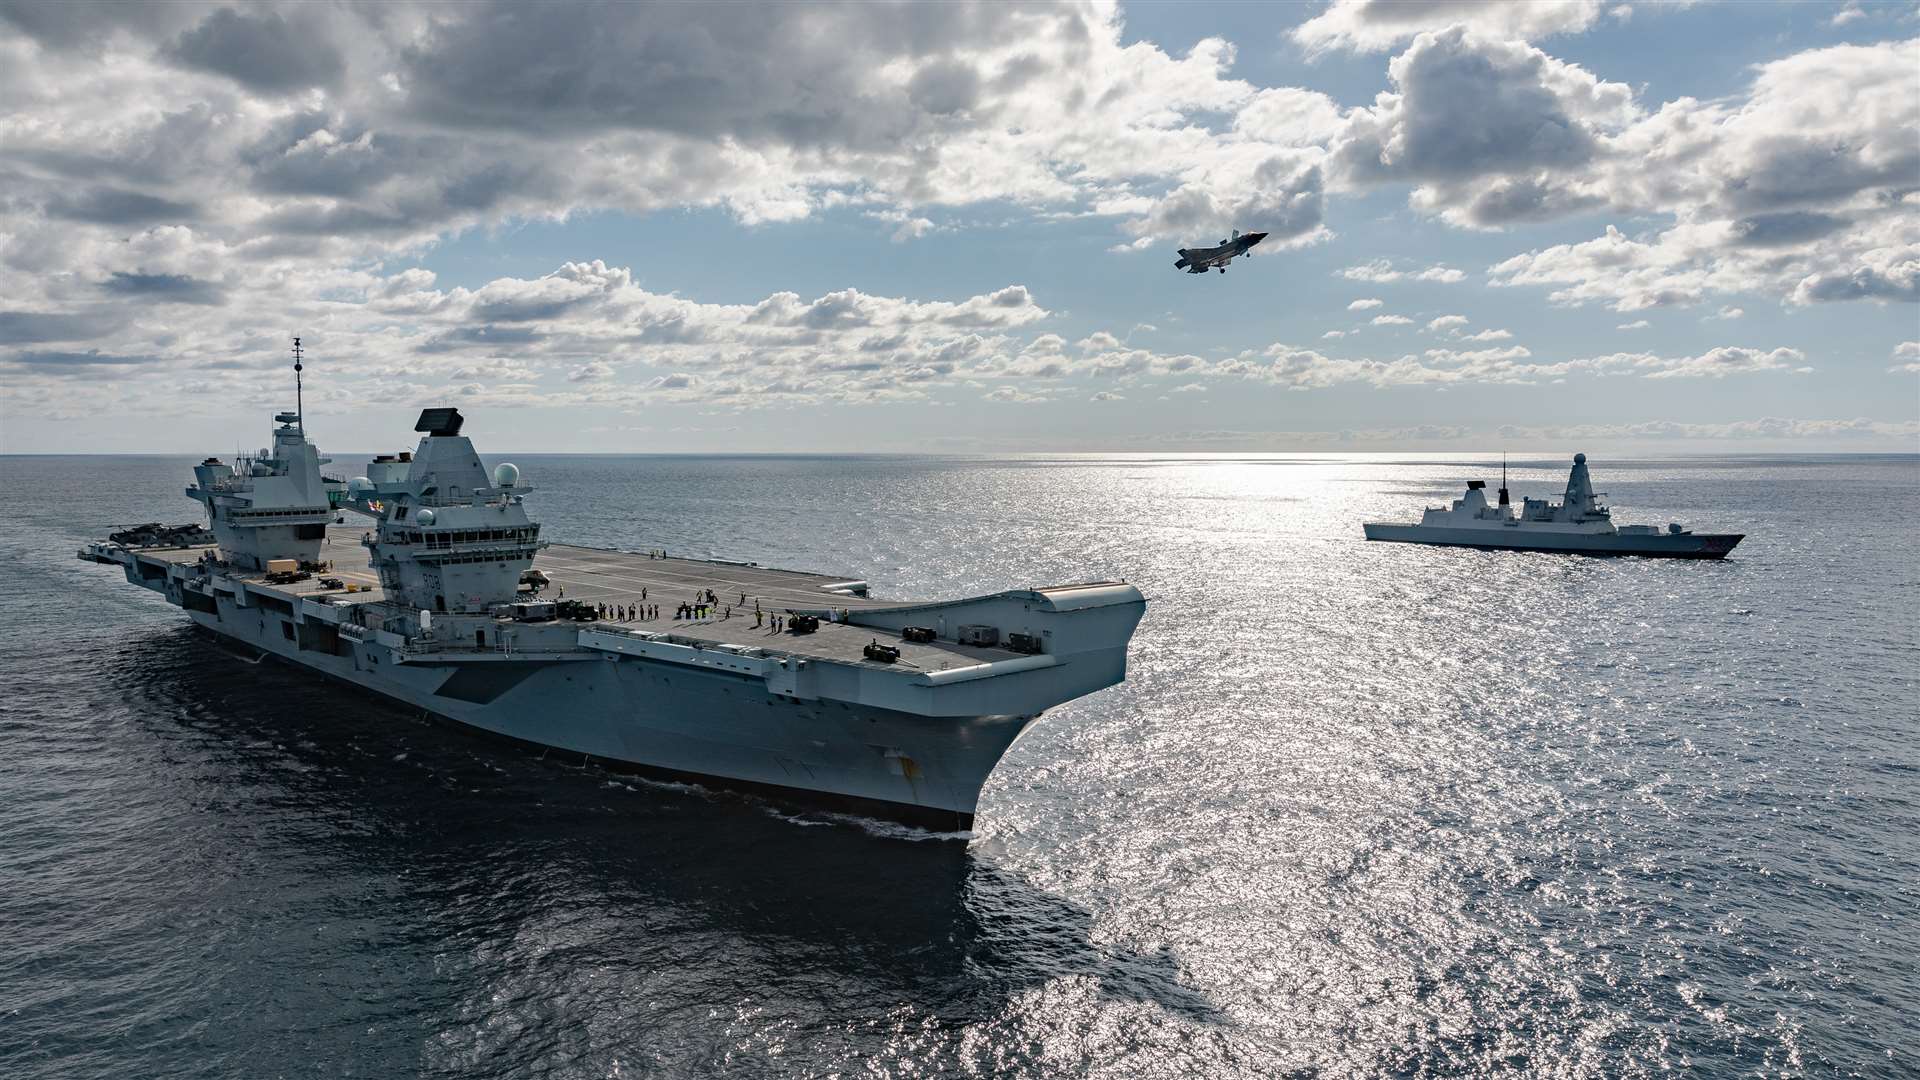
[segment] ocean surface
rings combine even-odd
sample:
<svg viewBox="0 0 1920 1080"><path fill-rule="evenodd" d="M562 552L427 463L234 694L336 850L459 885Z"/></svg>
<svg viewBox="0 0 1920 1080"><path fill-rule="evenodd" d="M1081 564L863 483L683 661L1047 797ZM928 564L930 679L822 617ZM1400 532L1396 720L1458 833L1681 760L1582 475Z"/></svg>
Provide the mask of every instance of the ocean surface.
<svg viewBox="0 0 1920 1080"><path fill-rule="evenodd" d="M1484 553L1362 542L1362 519L1411 517L1499 468L1486 456L855 457L514 457L536 489L527 504L554 540L735 558L869 578L876 594L910 599L1123 576L1151 596L1125 684L1048 713L991 778L974 833L958 839L539 759L274 663L246 664L75 547L130 521L192 522L188 457L0 457L0 1077L1053 1076L1914 1076L1920 1059L1920 457L1594 459L1621 520L1748 533L1724 564ZM1515 495L1559 494L1566 461L1515 460Z"/></svg>

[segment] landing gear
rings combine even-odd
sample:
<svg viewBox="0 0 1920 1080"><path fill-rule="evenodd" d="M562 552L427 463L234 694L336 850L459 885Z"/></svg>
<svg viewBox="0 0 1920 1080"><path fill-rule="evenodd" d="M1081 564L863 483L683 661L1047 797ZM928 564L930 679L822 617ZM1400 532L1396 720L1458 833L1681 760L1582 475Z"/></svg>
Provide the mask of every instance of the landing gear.
<svg viewBox="0 0 1920 1080"><path fill-rule="evenodd" d="M1226 268L1224 266L1216 268L1219 273L1223 274L1226 272Z"/></svg>

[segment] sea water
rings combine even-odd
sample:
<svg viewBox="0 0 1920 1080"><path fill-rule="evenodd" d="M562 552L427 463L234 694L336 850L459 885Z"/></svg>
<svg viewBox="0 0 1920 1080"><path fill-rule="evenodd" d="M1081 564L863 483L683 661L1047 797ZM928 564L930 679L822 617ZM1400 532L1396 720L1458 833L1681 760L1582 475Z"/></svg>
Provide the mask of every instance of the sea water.
<svg viewBox="0 0 1920 1080"><path fill-rule="evenodd" d="M1920 1066L1920 543L1920 457L1595 459L1593 473L1624 521L1748 534L1726 563L1607 559L1365 544L1363 519L1410 519L1498 470L1489 457L1324 455L1019 457L517 457L548 538L865 577L878 597L927 598L1118 577L1150 596L1125 684L1056 709L1014 747L989 782L971 835L942 836L684 785L658 785L508 748L275 662L251 664L75 548L132 521L192 522L188 457L0 457L0 1077L747 1076L1912 1075ZM1514 461L1515 495L1558 495L1565 460Z"/></svg>

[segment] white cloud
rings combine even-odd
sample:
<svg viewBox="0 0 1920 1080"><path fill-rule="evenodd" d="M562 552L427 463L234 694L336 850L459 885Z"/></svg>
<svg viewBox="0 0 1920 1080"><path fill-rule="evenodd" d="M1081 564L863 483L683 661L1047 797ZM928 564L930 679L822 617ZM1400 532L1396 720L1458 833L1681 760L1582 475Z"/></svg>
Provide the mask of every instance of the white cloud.
<svg viewBox="0 0 1920 1080"><path fill-rule="evenodd" d="M1440 316L1429 321L1423 329L1428 332L1437 332L1445 330L1452 330L1456 331L1468 325L1470 320L1462 315L1453 314Z"/></svg>
<svg viewBox="0 0 1920 1080"><path fill-rule="evenodd" d="M1322 338L1327 340L1344 338L1348 332L1341 330L1329 330L1322 334Z"/></svg>
<svg viewBox="0 0 1920 1080"><path fill-rule="evenodd" d="M1920 124L1920 96L1907 92L1920 61L1920 40L1814 49L1760 65L1745 97L1713 103L1682 99L1640 114L1617 132L1597 131L1595 154L1538 182L1546 204L1572 200L1623 214L1672 214L1674 224L1649 237L1627 237L1611 226L1600 239L1537 250L1502 262L1489 273L1496 284L1556 285L1552 300L1565 303L1601 302L1619 311L1701 302L1713 294L1760 293L1799 304L1856 299L1905 302L1920 299L1920 202L1910 192L1920 169L1920 145L1910 135ZM1427 207L1463 224L1500 222L1477 212L1475 202L1510 178L1455 192L1428 191Z"/></svg>
<svg viewBox="0 0 1920 1080"><path fill-rule="evenodd" d="M1721 378L1730 375L1799 368L1806 357L1799 350L1781 347L1768 351L1737 347L1719 347L1697 356L1673 361L1641 362L1639 366L1654 368L1644 373L1651 378L1679 378L1702 377Z"/></svg>
<svg viewBox="0 0 1920 1080"><path fill-rule="evenodd" d="M1599 195L1560 178L1574 176L1604 156L1610 139L1640 115L1629 86L1605 81L1520 42L1483 38L1459 28L1421 35L1388 65L1395 91L1378 95L1373 106L1352 110L1328 157L1331 174L1342 186L1414 181L1413 205L1463 225L1492 225L1557 216L1599 204Z"/></svg>
<svg viewBox="0 0 1920 1080"><path fill-rule="evenodd" d="M1263 227L1276 247L1328 241L1325 203L1379 185L1407 188L1411 207L1455 226L1492 229L1591 212L1624 224L1589 240L1521 250L1488 269L1492 284L1545 290L1550 302L1630 311L1761 298L1792 303L1920 301L1920 96L1911 93L1920 39L1800 50L1752 67L1749 84L1708 99L1642 100L1632 88L1525 43L1591 25L1599 5L1449 2L1412 8L1337 2L1295 31L1309 48L1407 47L1388 63L1389 89L1358 109L1302 87L1261 87L1234 75L1234 44L1206 38L1179 55L1127 36L1115 7L739 7L255 6L223 11L188 5L0 7L0 387L11 415L72 415L161 401L181 411L278 400L278 343L259 328L298 324L328 355L328 393L343 401L466 392L507 403L632 405L665 397L724 409L921 399L937 388L999 389L994 380L1206 378L1215 362L1134 348L1103 331L1070 348L1023 285L946 300L781 290L749 304L702 304L672 294L673 266L648 262L646 288L626 268L577 261L546 275L454 288L404 263L427 246L467 230L605 211L712 208L749 224L844 212L901 241L967 225L956 206L1003 218L1099 216L1131 252ZM1800 369L1800 358L1737 348L1679 358L1550 360L1462 352L1307 368L1427 382L1629 373L1670 377ZM1456 284L1465 270L1380 257L1337 272L1348 282ZM1511 333L1446 325L1452 343L1494 344Z"/></svg>
<svg viewBox="0 0 1920 1080"><path fill-rule="evenodd" d="M1047 397L1030 393L1013 386L1000 386L983 396L983 400L1000 403L1021 404L1039 404L1048 401Z"/></svg>
<svg viewBox="0 0 1920 1080"><path fill-rule="evenodd" d="M1012 10L964 4L816 8L792 5L527 9L508 4L392 5L375 8L264 7L212 12L192 5L75 9L55 16L0 15L10 32L0 36L0 103L35 120L0 131L13 206L36 217L106 226L178 224L261 253L303 245L309 259L409 249L460 228L598 209L643 213L680 206L724 207L745 223L792 220L851 204L888 223L901 242L941 228L926 208L991 202L1110 215L1138 241L1190 240L1236 226L1269 231L1268 249L1323 239L1320 158L1341 114L1329 96L1297 87L1258 87L1230 76L1234 46L1208 38L1177 57L1147 42L1123 43L1119 10L1095 4Z"/></svg>
<svg viewBox="0 0 1920 1080"><path fill-rule="evenodd" d="M1529 443L1556 450L1571 441L1590 446L1651 444L1685 442L1700 444L1724 443L1750 449L1758 446L1828 443L1905 448L1920 432L1920 422L1887 422L1868 419L1804 419L1771 417L1722 423L1690 423L1658 420L1634 423L1536 426L1504 425L1494 429L1435 424L1375 428L1307 431L1196 430L1141 434L1132 441L1161 450L1282 450L1329 446L1355 450L1395 450L1413 447L1481 448L1493 443Z"/></svg>
<svg viewBox="0 0 1920 1080"><path fill-rule="evenodd" d="M1741 318L1745 313L1742 308L1730 305L1722 307L1715 315L1709 317L1716 320L1727 321Z"/></svg>
<svg viewBox="0 0 1920 1080"><path fill-rule="evenodd" d="M1376 316L1371 320L1371 324L1377 326L1402 325L1411 325L1414 320L1405 316L1388 314Z"/></svg>
<svg viewBox="0 0 1920 1080"><path fill-rule="evenodd" d="M1457 284L1465 279L1465 272L1440 264L1416 271L1404 271L1395 269L1390 261L1385 259L1377 259L1364 264L1348 267L1338 272L1344 278L1372 283L1388 283L1404 280Z"/></svg>
<svg viewBox="0 0 1920 1080"><path fill-rule="evenodd" d="M630 270L598 262L568 263L539 279L498 278L477 288L432 289L432 275L408 272L387 277L314 268L295 294L332 293L327 309L301 316L318 324L305 335L315 373L309 395L321 404L394 397L415 399L453 392L503 406L596 404L629 409L651 401L703 402L738 409L833 401L849 403L924 398L930 387L1041 372L1061 348L1057 335L1041 334L1026 342L1008 335L1050 316L1022 285L954 301L906 299L842 290L809 299L784 291L750 304L707 304L649 291L636 283ZM76 411L125 396L150 398L217 371L221 392L193 398L209 409L239 403L277 404L283 378L278 339L263 341L250 325L290 283L283 277L260 288L236 284L229 302L187 322L163 305L106 328L49 319L0 321L13 338L35 333L48 344L0 352L0 378L13 402L61 399ZM59 338L104 330L118 344L111 350L68 349ZM112 380L87 378L109 368Z"/></svg>
<svg viewBox="0 0 1920 1080"><path fill-rule="evenodd" d="M1666 439L1755 441L1910 439L1920 434L1920 422L1886 422L1864 418L1842 419L1799 419L1770 417L1724 423L1693 423L1661 421L1608 425L1579 425L1555 429L1502 428L1500 433L1529 437L1569 439Z"/></svg>
<svg viewBox="0 0 1920 1080"><path fill-rule="evenodd" d="M1355 384L1379 387L1484 384L1531 385L1577 378L1712 378L1803 370L1804 355L1788 347L1766 351L1739 347L1719 347L1695 356L1664 357L1653 353L1617 353L1560 360L1536 360L1530 350L1519 345L1468 350L1436 348L1391 359L1329 357L1314 350L1277 343L1262 351L1249 351L1205 366L1200 373L1217 378L1240 378L1272 383L1300 391Z"/></svg>
<svg viewBox="0 0 1920 1080"><path fill-rule="evenodd" d="M1372 52L1382 51L1413 38L1417 33L1461 25L1494 37L1532 40L1556 34L1581 32L1595 23L1602 9L1599 0L1452 0L1430 3L1410 3L1399 0L1334 0L1328 9L1292 30L1290 37L1311 52L1341 49Z"/></svg>
<svg viewBox="0 0 1920 1080"><path fill-rule="evenodd" d="M891 243L902 243L923 237L934 231L937 227L933 221L925 217L907 217L903 214L900 222L890 236Z"/></svg>
<svg viewBox="0 0 1920 1080"><path fill-rule="evenodd" d="M1102 402L1124 400L1124 395L1118 393L1107 391L1099 391L1092 395L1088 400L1092 402Z"/></svg>
<svg viewBox="0 0 1920 1080"><path fill-rule="evenodd" d="M1630 322L1618 324L1615 329L1625 331L1650 328L1651 324L1648 319L1639 319Z"/></svg>
<svg viewBox="0 0 1920 1080"><path fill-rule="evenodd" d="M1920 341L1905 341L1896 346L1892 354L1894 360L1901 361L1888 369L1890 373L1913 373L1920 372Z"/></svg>
<svg viewBox="0 0 1920 1080"><path fill-rule="evenodd" d="M1866 13L1857 2L1850 1L1829 20L1831 26L1839 27L1866 17Z"/></svg>

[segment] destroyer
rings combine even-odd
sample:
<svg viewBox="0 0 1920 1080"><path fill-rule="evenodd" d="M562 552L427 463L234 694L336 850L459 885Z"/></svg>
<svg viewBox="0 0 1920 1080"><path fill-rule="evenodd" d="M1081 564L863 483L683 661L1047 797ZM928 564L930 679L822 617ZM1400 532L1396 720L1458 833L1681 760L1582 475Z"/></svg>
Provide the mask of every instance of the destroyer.
<svg viewBox="0 0 1920 1080"><path fill-rule="evenodd" d="M444 718L520 741L644 771L778 793L938 828L969 828L983 782L1008 747L1045 709L1123 681L1129 639L1145 608L1141 592L1118 581L1008 591L936 603L887 602L870 597L865 582L730 563L568 546L546 540L522 502L531 489L511 463L486 472L454 408L424 410L414 451L375 458L365 475L340 484L323 479L299 409L278 415L271 448L229 464L209 457L185 493L203 505L213 537L178 531L87 545L80 557L121 566L129 582L161 593L200 626L249 648L362 686ZM370 524L342 528L335 516L350 510Z"/></svg>
<svg viewBox="0 0 1920 1080"><path fill-rule="evenodd" d="M1450 507L1426 509L1419 523L1368 522L1363 525L1366 539L1452 546L1597 555L1629 555L1720 560L1743 539L1744 534L1696 534L1673 523L1664 529L1642 525L1616 526L1592 486L1583 452L1575 455L1562 503L1526 498L1517 514L1511 505L1503 466L1497 506L1487 505L1484 481L1470 481L1464 497L1453 501Z"/></svg>

